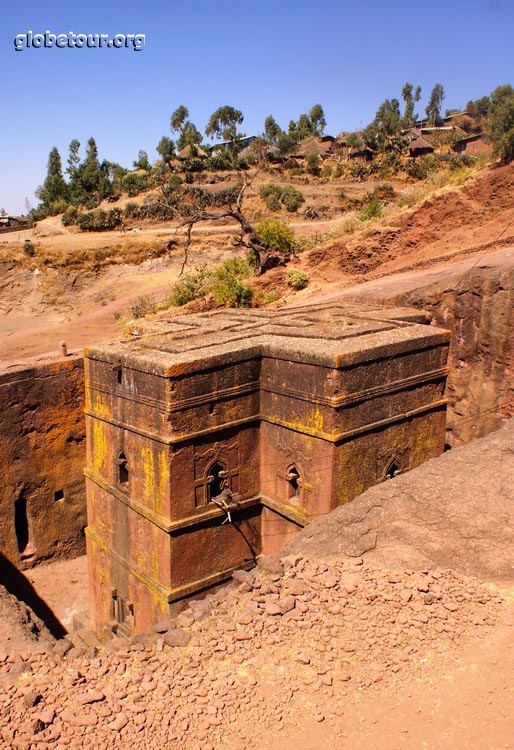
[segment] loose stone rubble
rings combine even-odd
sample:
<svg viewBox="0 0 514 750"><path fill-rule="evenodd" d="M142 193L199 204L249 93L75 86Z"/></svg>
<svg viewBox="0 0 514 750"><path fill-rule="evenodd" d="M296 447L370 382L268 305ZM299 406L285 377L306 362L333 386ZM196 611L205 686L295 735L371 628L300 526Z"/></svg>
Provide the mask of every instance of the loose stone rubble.
<svg viewBox="0 0 514 750"><path fill-rule="evenodd" d="M481 637L501 619L501 595L476 580L446 570L383 572L358 559L328 565L297 555L283 559L263 558L255 571L235 571L233 584L200 601L195 601L173 621L157 622L151 634L113 639L103 650L86 654L66 641L40 645L23 653L0 653L0 735L5 747L21 750L98 750L167 748L215 750L233 742L235 747L262 748L262 738L293 724L299 715L338 725L347 703L359 691L372 690L376 683L392 682L422 671L427 659L444 655L470 638Z"/></svg>

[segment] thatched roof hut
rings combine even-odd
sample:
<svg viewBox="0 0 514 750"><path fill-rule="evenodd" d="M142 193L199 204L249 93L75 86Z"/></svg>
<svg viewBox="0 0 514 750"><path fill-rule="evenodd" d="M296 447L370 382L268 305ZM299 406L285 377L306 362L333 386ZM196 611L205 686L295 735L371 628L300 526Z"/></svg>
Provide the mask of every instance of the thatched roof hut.
<svg viewBox="0 0 514 750"><path fill-rule="evenodd" d="M323 142L316 137L311 137L301 142L295 154L296 157L305 158L312 154L316 154L324 158L330 155L334 152L334 144L331 140Z"/></svg>
<svg viewBox="0 0 514 750"><path fill-rule="evenodd" d="M194 144L189 144L186 146L177 153L176 158L180 161L184 161L191 158L198 158L203 159L208 158L208 154L202 149L198 146Z"/></svg>
<svg viewBox="0 0 514 750"><path fill-rule="evenodd" d="M376 152L368 145L364 145L356 148L351 148L348 153L348 158L354 160L371 161Z"/></svg>
<svg viewBox="0 0 514 750"><path fill-rule="evenodd" d="M434 152L434 147L428 141L421 137L412 140L409 145L409 155L412 157L416 157L428 154Z"/></svg>

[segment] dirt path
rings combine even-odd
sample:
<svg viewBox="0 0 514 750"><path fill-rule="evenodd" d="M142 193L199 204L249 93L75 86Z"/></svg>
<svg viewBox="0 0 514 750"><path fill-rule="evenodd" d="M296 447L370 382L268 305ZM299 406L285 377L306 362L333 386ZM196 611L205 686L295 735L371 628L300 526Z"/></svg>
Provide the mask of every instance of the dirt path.
<svg viewBox="0 0 514 750"><path fill-rule="evenodd" d="M513 726L514 722L514 634L513 610L512 605L505 622L493 629L488 635L441 659L425 659L421 674L413 678L400 678L389 688L379 687L364 694L356 694L353 700L349 700L336 727L307 720L301 721L298 730L272 740L263 739L261 746L273 750L320 750L376 750L464 750L505 750L514 748Z"/></svg>

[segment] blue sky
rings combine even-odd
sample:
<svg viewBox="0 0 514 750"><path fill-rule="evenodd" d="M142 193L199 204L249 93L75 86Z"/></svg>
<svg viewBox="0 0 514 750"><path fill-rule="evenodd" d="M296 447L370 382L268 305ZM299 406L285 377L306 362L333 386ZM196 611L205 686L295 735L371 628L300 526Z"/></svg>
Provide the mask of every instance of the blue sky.
<svg viewBox="0 0 514 750"><path fill-rule="evenodd" d="M319 101L326 110L327 132L335 134L367 124L384 98L399 97L405 80L422 86L423 94L418 111L423 109L434 82L442 83L447 96L442 108L464 106L468 100L490 93L498 84L514 83L513 58L514 3L509 0L434 0L430 3L331 0L321 4L306 0L258 0L254 2L147 0L89 0L85 2L27 0L3 3L0 33L0 63L3 81L0 126L2 149L0 180L0 207L11 213L22 213L26 196L34 204L34 190L44 179L49 150L57 145L65 163L69 142L76 137L84 145L90 136L95 137L101 157L129 166L142 147L155 159L155 147L162 135L169 134L169 115L181 103L189 108L191 120L203 131L212 111L227 103L242 110L246 118L242 128L248 135L262 131L264 118L272 113L282 127ZM15 53L13 37L31 30L35 33L145 33L146 49L29 49Z"/></svg>

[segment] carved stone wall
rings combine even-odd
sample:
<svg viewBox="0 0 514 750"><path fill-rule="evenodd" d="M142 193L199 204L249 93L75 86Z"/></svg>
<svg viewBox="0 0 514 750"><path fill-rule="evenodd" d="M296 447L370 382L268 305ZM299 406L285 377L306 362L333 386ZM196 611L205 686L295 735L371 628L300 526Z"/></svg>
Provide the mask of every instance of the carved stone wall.
<svg viewBox="0 0 514 750"><path fill-rule="evenodd" d="M235 568L253 566L257 553L274 551L312 519L348 501L372 485L443 451L446 401L444 391L449 336L446 331L425 326L425 315L414 310L332 305L276 312L220 312L180 317L150 325L138 324L130 338L86 352L88 546L94 627L101 637L113 632L141 632L179 606L183 600L227 579Z"/></svg>

